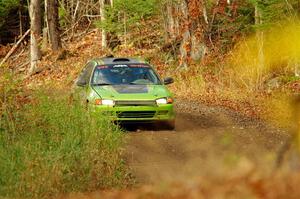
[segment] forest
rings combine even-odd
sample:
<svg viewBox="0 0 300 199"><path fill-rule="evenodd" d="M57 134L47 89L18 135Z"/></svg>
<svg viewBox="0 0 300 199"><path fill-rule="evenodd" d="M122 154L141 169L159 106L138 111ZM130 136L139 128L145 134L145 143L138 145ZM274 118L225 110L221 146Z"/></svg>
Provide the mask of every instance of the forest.
<svg viewBox="0 0 300 199"><path fill-rule="evenodd" d="M300 198L299 184L300 180L300 95L300 0L294 0L5 0L0 0L0 198L167 198L296 198ZM137 124L127 127L112 125L108 118L98 117L74 97L75 82L88 61L95 58L112 57L129 57L143 59L152 66L162 78L173 77L175 82L167 88L174 94L176 115L176 131L170 131Z"/></svg>

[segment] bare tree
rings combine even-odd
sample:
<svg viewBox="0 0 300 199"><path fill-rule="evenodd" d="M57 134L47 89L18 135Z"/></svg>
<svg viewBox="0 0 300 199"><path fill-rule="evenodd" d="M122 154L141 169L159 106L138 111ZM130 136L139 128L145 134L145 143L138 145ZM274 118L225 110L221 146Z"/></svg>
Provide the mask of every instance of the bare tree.
<svg viewBox="0 0 300 199"><path fill-rule="evenodd" d="M41 53L38 44L39 38L40 40L41 30L41 4L40 0L31 0L30 3L29 7L29 11L31 23L31 32L30 51L30 65L29 74L33 74L36 69L37 63L39 59L40 61L41 55Z"/></svg>
<svg viewBox="0 0 300 199"><path fill-rule="evenodd" d="M106 20L105 13L105 0L99 0L100 5L100 9L101 21L105 21ZM107 33L103 28L102 31L102 40L101 42L102 48L107 48Z"/></svg>
<svg viewBox="0 0 300 199"><path fill-rule="evenodd" d="M205 0L180 0L176 3L171 0L167 0L165 6L165 10L162 11L164 15L166 34L166 38L170 40L176 44L173 46L177 46L177 40L180 40L179 54L180 58L180 67L187 69L190 61L193 60L197 61L203 59L207 50L206 43L205 45L204 31L208 23L208 18L206 8L206 4Z"/></svg>
<svg viewBox="0 0 300 199"><path fill-rule="evenodd" d="M45 0L46 12L46 20L48 28L49 34L49 38L51 45L51 49L54 51L56 51L60 49L61 47L61 41L59 31L59 25L58 6L58 1L56 0Z"/></svg>

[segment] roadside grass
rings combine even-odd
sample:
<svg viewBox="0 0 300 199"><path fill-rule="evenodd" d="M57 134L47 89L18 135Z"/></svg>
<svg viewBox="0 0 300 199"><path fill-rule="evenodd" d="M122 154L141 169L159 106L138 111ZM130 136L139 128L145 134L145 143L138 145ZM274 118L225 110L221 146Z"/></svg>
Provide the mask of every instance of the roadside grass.
<svg viewBox="0 0 300 199"><path fill-rule="evenodd" d="M50 94L42 89L39 91L32 91L28 97L21 96L25 93L18 88L9 76L5 77L1 75L0 115L0 197L9 198L47 198L65 193L76 192L82 192L115 187L124 187L131 182L124 162L121 158L121 146L123 142L123 134L121 130L103 117L90 113L79 103L70 99L67 94L59 93L55 90Z"/></svg>

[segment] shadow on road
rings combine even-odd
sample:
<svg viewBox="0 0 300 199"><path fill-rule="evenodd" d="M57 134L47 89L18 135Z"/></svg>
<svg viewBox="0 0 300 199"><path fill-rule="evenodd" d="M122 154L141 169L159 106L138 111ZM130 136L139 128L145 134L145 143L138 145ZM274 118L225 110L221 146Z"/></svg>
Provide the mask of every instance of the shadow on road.
<svg viewBox="0 0 300 199"><path fill-rule="evenodd" d="M129 133L139 132L146 131L157 132L164 131L168 130L168 126L167 126L162 123L122 123L118 124L120 127L122 129L126 132Z"/></svg>

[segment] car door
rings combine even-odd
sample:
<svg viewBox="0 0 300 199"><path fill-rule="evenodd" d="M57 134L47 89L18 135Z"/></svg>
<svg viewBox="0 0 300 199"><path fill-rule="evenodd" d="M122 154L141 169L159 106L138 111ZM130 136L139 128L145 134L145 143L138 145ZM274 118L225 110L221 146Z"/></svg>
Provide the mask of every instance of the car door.
<svg viewBox="0 0 300 199"><path fill-rule="evenodd" d="M90 81L91 77L94 67L96 64L95 62L91 61L92 62L88 62L81 72L79 76L76 81L75 92L76 95L81 101L86 102L87 100L88 93L90 89Z"/></svg>

